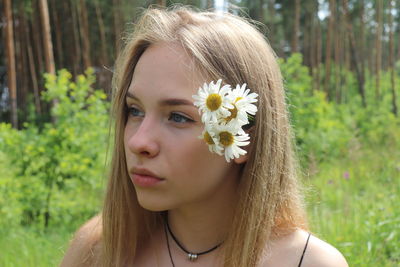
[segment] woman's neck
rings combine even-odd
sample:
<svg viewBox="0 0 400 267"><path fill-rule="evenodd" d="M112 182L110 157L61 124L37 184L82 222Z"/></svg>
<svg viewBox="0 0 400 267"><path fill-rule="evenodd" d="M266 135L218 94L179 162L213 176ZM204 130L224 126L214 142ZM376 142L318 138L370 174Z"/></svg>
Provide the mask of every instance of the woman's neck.
<svg viewBox="0 0 400 267"><path fill-rule="evenodd" d="M232 224L233 217L237 202L237 179L230 179L234 177L229 177L227 184L222 191L217 192L205 200L168 211L168 220L169 226L173 234L184 248L189 251L196 253L208 250L224 241Z"/></svg>

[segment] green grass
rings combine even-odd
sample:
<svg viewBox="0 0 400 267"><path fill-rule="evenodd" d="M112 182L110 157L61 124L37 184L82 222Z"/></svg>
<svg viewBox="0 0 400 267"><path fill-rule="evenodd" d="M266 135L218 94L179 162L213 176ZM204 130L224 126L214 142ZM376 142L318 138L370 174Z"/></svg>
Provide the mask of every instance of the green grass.
<svg viewBox="0 0 400 267"><path fill-rule="evenodd" d="M308 196L308 209L310 217L311 230L315 232L318 236L332 244L342 252L351 266L376 266L385 267L400 266L400 211L399 207L400 199L400 149L385 147L384 148L370 149L362 149L362 151L351 151L348 157L320 165L316 174L309 177L306 182L306 187L310 189Z"/></svg>
<svg viewBox="0 0 400 267"><path fill-rule="evenodd" d="M20 215L18 211L19 208L15 200L7 189L11 185L10 181L16 176L11 166L13 166L7 160L4 153L0 152L0 216L4 216L0 220L3 224L0 224L0 267L31 267L58 266L68 245L68 243L73 234L72 227L67 226L62 229L54 227L45 231L39 229L40 227L23 227L15 223L16 217Z"/></svg>
<svg viewBox="0 0 400 267"><path fill-rule="evenodd" d="M385 267L400 266L400 211L399 207L400 199L400 150L394 147L386 146L381 148L373 148L351 149L347 157L340 159L334 159L329 162L322 163L313 170L314 174L306 177L307 199L311 229L316 235L332 244L342 252L351 266L374 266ZM39 231L32 228L26 228L18 226L8 227L2 226L0 230L0 266L8 267L17 266L57 266L61 260L64 252L73 233L73 227L66 226L65 230L54 227L47 231ZM348 172L348 179L344 178Z"/></svg>
<svg viewBox="0 0 400 267"><path fill-rule="evenodd" d="M5 267L31 267L58 266L66 248L71 235L71 233L54 229L47 232L39 232L34 229L19 227L3 229L0 232L0 266Z"/></svg>

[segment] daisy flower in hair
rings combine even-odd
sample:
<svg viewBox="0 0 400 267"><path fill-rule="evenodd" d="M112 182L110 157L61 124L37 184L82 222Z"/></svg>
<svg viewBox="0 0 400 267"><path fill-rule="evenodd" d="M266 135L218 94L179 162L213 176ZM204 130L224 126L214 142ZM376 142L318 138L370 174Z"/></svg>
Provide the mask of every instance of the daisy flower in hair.
<svg viewBox="0 0 400 267"><path fill-rule="evenodd" d="M256 103L258 95L257 93L250 93L250 89L246 88L246 82L242 86L238 85L228 95L228 96L233 107L232 109L229 109L230 115L222 120L223 123L236 125L240 125L240 126L244 125L249 124L248 115L255 115L257 111L257 106L252 103Z"/></svg>
<svg viewBox="0 0 400 267"><path fill-rule="evenodd" d="M223 155L223 148L220 144L217 138L215 133L212 128L206 126L202 133L202 134L199 138L204 140L208 146L209 150L211 153L215 153L221 156Z"/></svg>
<svg viewBox="0 0 400 267"><path fill-rule="evenodd" d="M219 79L215 84L213 81L208 84L204 83L203 87L199 89L198 94L193 96L194 100L194 105L199 107L199 111L202 115L202 119L203 123L210 122L216 123L220 117L224 117L229 115L228 109L233 107L226 95L231 89L230 85L225 85L221 88L222 79Z"/></svg>
<svg viewBox="0 0 400 267"><path fill-rule="evenodd" d="M217 125L214 129L214 133L217 139L219 144L224 148L224 155L227 162L230 162L231 159L238 158L242 155L246 155L247 151L239 147L246 146L251 142L249 142L250 136L246 133L241 133L243 134L237 133L237 128L227 125Z"/></svg>
<svg viewBox="0 0 400 267"><path fill-rule="evenodd" d="M201 115L202 113L202 122L206 125L200 138L205 141L209 148L210 152L225 156L226 161L230 162L231 159L238 158L242 155L244 155L248 152L240 147L246 146L250 143L248 134L243 130L243 126L249 123L248 115L255 115L257 111L257 106L253 103L256 103L258 95L255 93L250 93L250 89L246 89L246 84L240 85L233 89L228 85L221 87L222 80L220 78L215 85L213 81L209 85L204 84L203 88L199 88L198 94L193 96L195 100L194 105L198 107Z"/></svg>

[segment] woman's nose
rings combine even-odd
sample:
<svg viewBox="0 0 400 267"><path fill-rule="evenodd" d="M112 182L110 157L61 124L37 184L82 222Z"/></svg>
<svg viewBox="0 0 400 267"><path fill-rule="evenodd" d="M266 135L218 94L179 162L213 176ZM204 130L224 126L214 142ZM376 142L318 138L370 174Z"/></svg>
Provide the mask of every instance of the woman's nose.
<svg viewBox="0 0 400 267"><path fill-rule="evenodd" d="M128 137L128 147L130 151L138 156L146 157L150 158L154 157L158 155L160 149L159 142L160 138L159 134L159 130L153 118L145 118L139 123L141 124L133 125L127 124L126 127L128 127L126 134L128 134L127 139Z"/></svg>

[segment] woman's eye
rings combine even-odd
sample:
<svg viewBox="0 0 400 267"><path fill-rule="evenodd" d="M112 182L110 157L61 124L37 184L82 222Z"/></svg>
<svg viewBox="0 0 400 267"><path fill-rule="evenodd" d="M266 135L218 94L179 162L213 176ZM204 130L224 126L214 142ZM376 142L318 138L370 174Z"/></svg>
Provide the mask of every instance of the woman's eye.
<svg viewBox="0 0 400 267"><path fill-rule="evenodd" d="M184 123L193 122L195 121L191 119L178 113L171 113L169 118L167 118L171 121L178 123Z"/></svg>
<svg viewBox="0 0 400 267"><path fill-rule="evenodd" d="M128 107L128 115L134 117L142 117L144 116L144 112L143 112L138 109L134 107Z"/></svg>

